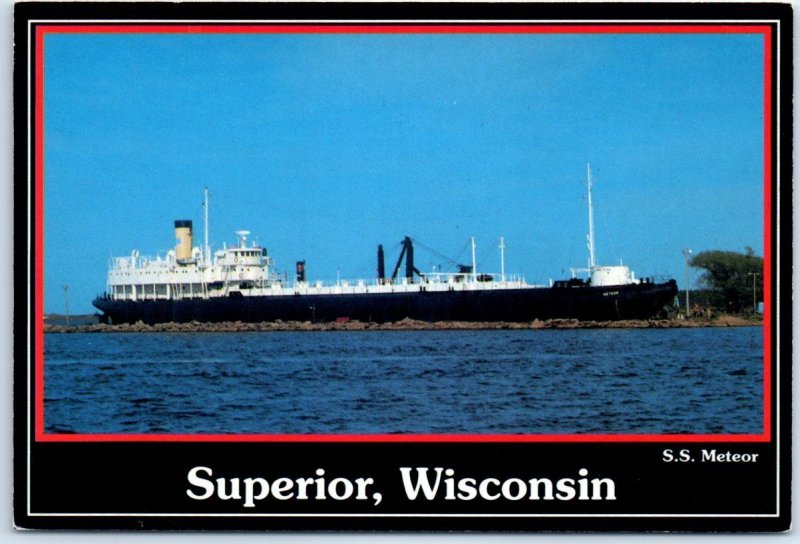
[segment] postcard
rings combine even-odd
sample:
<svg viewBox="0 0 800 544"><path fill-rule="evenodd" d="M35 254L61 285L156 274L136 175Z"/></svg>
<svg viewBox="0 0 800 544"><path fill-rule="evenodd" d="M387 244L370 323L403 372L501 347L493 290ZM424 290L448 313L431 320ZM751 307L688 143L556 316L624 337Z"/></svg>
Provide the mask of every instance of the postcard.
<svg viewBox="0 0 800 544"><path fill-rule="evenodd" d="M72 3L22 2L15 5L15 526L27 529L450 531L786 531L790 528L791 220L792 11L788 4L590 4Z"/></svg>

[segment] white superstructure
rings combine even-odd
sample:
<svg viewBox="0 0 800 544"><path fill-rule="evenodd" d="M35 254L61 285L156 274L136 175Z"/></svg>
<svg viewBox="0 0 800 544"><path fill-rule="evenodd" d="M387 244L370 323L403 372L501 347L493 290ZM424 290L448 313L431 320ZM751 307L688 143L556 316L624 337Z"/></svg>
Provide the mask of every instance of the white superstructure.
<svg viewBox="0 0 800 544"><path fill-rule="evenodd" d="M207 260L199 247L192 247L188 259L179 259L176 250L169 250L165 258L140 256L135 249L130 256L112 258L108 276L108 294L115 299L143 300L150 299L173 299L229 295L230 289L243 290L256 285L264 285L270 281L272 261L265 249L254 244L247 246L246 236L240 236L239 243L233 247L227 247L217 252Z"/></svg>
<svg viewBox="0 0 800 544"><path fill-rule="evenodd" d="M476 273L474 269L468 273L452 273L432 272L415 282L403 277L396 280L338 280L333 283L319 281L309 282L297 276L289 280L275 272L274 263L266 249L254 242L248 243L249 231L237 231L237 243L212 253L208 243L208 193L206 190L204 205L204 226L205 244L203 248L193 246L192 222L188 220L175 221L176 248L168 251L165 257L144 257L135 250L128 256L111 258L106 293L110 299L135 301L240 296L257 296L353 294L431 291L484 290L536 287L517 276Z"/></svg>

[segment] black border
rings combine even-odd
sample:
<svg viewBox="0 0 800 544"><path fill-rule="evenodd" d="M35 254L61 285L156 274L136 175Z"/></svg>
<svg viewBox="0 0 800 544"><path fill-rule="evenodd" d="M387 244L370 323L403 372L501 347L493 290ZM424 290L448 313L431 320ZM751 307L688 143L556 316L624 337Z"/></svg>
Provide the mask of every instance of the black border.
<svg viewBox="0 0 800 544"><path fill-rule="evenodd" d="M33 65L26 40L28 19L117 19L121 20L168 19L305 19L357 19L362 20L465 19L640 19L669 21L723 19L780 19L780 57L773 54L773 75L779 70L783 87L773 89L773 135L780 104L780 172L776 153L772 154L774 182L781 174L780 229L781 248L777 247L777 230L773 230L773 308L779 294L791 290L792 258L792 186L791 179L792 127L792 10L789 4L462 4L444 3L346 4L312 3L295 4L197 3L86 3L32 2L15 5L14 142L15 262L24 263L35 248L26 241L34 226L28 224L27 179L27 144L33 145L34 134L28 134L27 99L27 69ZM504 466L520 466L533 460L532 475L563 475L589 457L605 471L634 486L644 476L665 482L675 476L658 465L656 473L641 462L673 444L418 444L144 443L78 444L33 443L32 447L31 490L39 510L63 511L69 505L88 506L102 512L106 498L81 487L86 477L93 483L122 475L129 483L148 478L165 484L180 476L183 491L186 468L204 462L223 467L262 467L264 457L281 457L285 473L322 465L321 459L334 459L340 474L368 467L378 476L399 465L451 466L479 473L483 465L499 463L487 472L502 475ZM29 331L27 282L34 279L22 265L14 269L15 441L15 523L18 527L57 529L210 529L464 531L578 531L615 530L638 531L786 531L790 525L791 497L791 354L792 320L790 304L781 304L780 343L773 333L773 354L781 353L780 420L773 411L771 444L746 446L747 451L773 452L780 421L780 471L782 475L779 518L704 518L584 518L239 518L107 517L28 517L27 456L28 424L27 356ZM131 485L138 512L156 512L162 504L183 507L161 490L150 493ZM721 470L711 480L720 486L719 505L735 495L730 471ZM677 500L703 507L701 498L687 495L665 497L664 512ZM655 504L652 489L641 489L636 501ZM750 482L762 480L766 474L753 471ZM777 374L773 369L773 401L776 397ZM429 512L447 506L430 502ZM775 225L778 203L774 203L772 220ZM785 282L778 284L777 263ZM699 449L703 444L673 445Z"/></svg>
<svg viewBox="0 0 800 544"><path fill-rule="evenodd" d="M623 25L626 19L645 19L657 21L697 20L700 25L704 20L719 19L739 20L754 19L781 19L783 24L791 23L791 5L784 3L730 3L720 2L698 3L672 3L622 2L592 3L569 2L559 3L523 3L501 2L493 3L455 2L388 2L382 3L338 2L182 2L178 3L158 2L40 2L29 0L15 4L16 19L32 17L58 19L92 18L130 20L161 19L191 20L238 19L247 20L270 19L349 19L390 21L437 19L450 20L464 19L519 20L533 19L542 20L604 20L618 18Z"/></svg>

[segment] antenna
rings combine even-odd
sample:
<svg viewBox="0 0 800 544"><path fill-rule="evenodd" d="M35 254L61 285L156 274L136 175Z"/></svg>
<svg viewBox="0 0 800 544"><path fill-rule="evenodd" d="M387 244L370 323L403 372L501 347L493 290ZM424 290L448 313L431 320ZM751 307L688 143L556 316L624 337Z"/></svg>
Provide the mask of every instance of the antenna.
<svg viewBox="0 0 800 544"><path fill-rule="evenodd" d="M588 205L589 228L588 237L589 261L589 266L590 270L595 268L595 253L594 230L593 214L592 195L592 181L590 165L587 162L587 183Z"/></svg>
<svg viewBox="0 0 800 544"><path fill-rule="evenodd" d="M207 187L204 187L204 201L203 205L204 209L204 262L207 267L210 262L209 230L209 192Z"/></svg>
<svg viewBox="0 0 800 544"><path fill-rule="evenodd" d="M251 235L249 230L238 230L234 233L240 238L240 245L241 249L246 247L246 242L247 236Z"/></svg>

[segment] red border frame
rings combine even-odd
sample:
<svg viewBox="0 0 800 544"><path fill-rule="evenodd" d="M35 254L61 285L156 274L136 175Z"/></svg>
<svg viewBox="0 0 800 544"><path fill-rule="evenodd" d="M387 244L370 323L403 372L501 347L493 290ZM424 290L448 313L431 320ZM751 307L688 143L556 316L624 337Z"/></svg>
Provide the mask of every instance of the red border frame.
<svg viewBox="0 0 800 544"><path fill-rule="evenodd" d="M326 442L377 443L397 442L408 443L441 442L456 443L475 442L548 442L597 443L620 442L771 442L772 372L772 194L772 75L773 27L766 24L675 25L665 24L565 24L459 25L315 24L311 25L275 24L120 24L98 24L64 25L42 24L35 27L34 109L35 113L34 234L34 359L34 426L36 442ZM764 302L763 434L547 434L525 435L488 434L477 435L465 434L370 434L358 435L336 434L297 435L289 434L179 434L70 434L44 433L44 223L44 59L46 34L143 34L156 33L189 34L275 33L290 34L515 34L761 34L764 39L764 256L763 280Z"/></svg>

